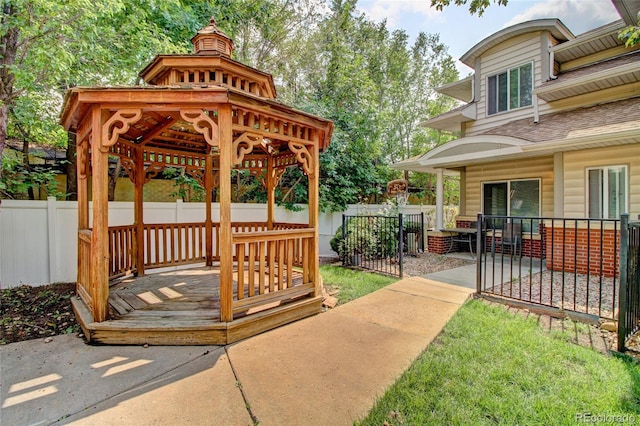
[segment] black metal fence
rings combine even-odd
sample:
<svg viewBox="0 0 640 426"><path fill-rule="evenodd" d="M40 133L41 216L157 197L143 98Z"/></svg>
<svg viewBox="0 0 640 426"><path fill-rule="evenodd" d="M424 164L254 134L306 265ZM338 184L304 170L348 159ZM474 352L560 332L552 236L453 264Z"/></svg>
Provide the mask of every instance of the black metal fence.
<svg viewBox="0 0 640 426"><path fill-rule="evenodd" d="M629 222L629 215L622 215L621 229L620 294L620 312L618 324L618 351L624 351L627 339L640 330L640 221L634 222Z"/></svg>
<svg viewBox="0 0 640 426"><path fill-rule="evenodd" d="M598 318L616 319L620 280L619 270L620 242L620 221L604 219L577 219L533 217L493 216L479 214L477 225L477 249L480 254L477 258L477 291L481 294L520 302L554 311L572 311L579 314L587 314L594 322Z"/></svg>
<svg viewBox="0 0 640 426"><path fill-rule="evenodd" d="M338 253L342 261L343 265L365 269L388 275L402 277L403 257L407 255L416 255L424 250L424 214L400 214L396 216L368 215L343 215L340 239L334 243L334 248Z"/></svg>

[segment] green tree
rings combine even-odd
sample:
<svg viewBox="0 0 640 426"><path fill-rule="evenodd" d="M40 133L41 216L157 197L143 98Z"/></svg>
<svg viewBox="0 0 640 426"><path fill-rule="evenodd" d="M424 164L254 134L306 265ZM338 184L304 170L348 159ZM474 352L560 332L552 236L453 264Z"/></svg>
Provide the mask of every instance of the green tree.
<svg viewBox="0 0 640 426"><path fill-rule="evenodd" d="M506 6L509 0L453 0L453 4L457 6L466 5L468 4L469 8L469 12L472 14L477 14L478 16L482 16L485 10L493 3L499 5ZM437 7L435 8L441 11L452 3L452 0L431 0L431 6Z"/></svg>
<svg viewBox="0 0 640 426"><path fill-rule="evenodd" d="M8 136L23 139L27 153L30 144L63 145L67 143L66 135L56 123L62 100L62 95L67 88L77 85L116 84L134 83L138 68L161 48L174 47L166 33L157 26L161 16L173 6L182 4L176 1L73 0L67 1L43 0L3 0L3 14L0 20L0 154ZM25 170L29 173L30 165L25 161Z"/></svg>
<svg viewBox="0 0 640 426"><path fill-rule="evenodd" d="M640 13L638 13L637 20L637 24L628 26L619 32L618 36L620 40L624 41L626 47L631 47L637 45L640 41Z"/></svg>

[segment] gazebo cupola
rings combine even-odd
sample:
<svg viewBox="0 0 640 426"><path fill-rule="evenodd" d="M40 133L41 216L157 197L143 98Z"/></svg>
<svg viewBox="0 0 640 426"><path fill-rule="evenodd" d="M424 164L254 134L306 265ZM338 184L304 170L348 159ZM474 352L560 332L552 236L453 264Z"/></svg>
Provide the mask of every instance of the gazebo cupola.
<svg viewBox="0 0 640 426"><path fill-rule="evenodd" d="M231 39L216 27L214 19L192 38L195 53L158 55L139 73L145 85L128 87L74 87L67 92L61 116L63 127L76 135L78 179L78 292L83 308L76 309L88 340L106 343L142 343L150 341L168 344L224 344L321 311L321 283L318 266L319 153L329 146L334 123L277 102L273 76L232 59L233 45ZM178 168L198 181L205 190L204 218L190 223L155 223L144 212L144 186L167 167ZM118 296L117 278L145 275L148 270L199 263L220 266L207 271L211 278L197 292L197 300L182 299L174 305L162 300L155 306L144 307L144 303L128 295L131 305ZM300 167L308 180L308 219L305 224L279 221L275 209L275 191L287 167ZM265 218L247 222L235 221L232 203L232 170L246 170L260 182L266 194ZM131 225L114 226L110 223L108 195L109 157L118 157L134 188L134 211ZM140 309L160 309L162 321L152 321L153 315L136 315ZM127 291L135 291L136 282L126 283Z"/></svg>
<svg viewBox="0 0 640 426"><path fill-rule="evenodd" d="M194 49L194 53L198 55L209 55L219 53L228 57L231 58L233 50L233 41L225 33L218 29L214 18L212 17L210 21L210 25L198 31L196 35L191 39Z"/></svg>
<svg viewBox="0 0 640 426"><path fill-rule="evenodd" d="M212 17L210 24L199 31L192 39L194 50L194 55L175 54L171 55L158 55L139 73L144 82L150 85L203 87L211 85L230 88L261 97L271 99L276 98L276 89L271 75L245 65L232 59L233 42L227 35L216 27L215 21Z"/></svg>

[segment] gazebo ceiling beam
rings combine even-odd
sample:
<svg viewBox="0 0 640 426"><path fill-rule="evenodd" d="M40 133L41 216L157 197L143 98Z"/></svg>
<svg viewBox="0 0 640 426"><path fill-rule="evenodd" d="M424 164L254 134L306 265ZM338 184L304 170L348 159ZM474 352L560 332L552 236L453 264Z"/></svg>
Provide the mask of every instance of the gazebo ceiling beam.
<svg viewBox="0 0 640 426"><path fill-rule="evenodd" d="M159 135L170 127L179 120L173 116L169 116L164 118L166 119L156 127L147 133L143 135L142 139L139 141L139 145L143 146L145 145L154 138Z"/></svg>
<svg viewBox="0 0 640 426"><path fill-rule="evenodd" d="M160 140L160 143L165 142L172 142L180 144L189 145L195 149L199 149L203 154L205 145L204 140L190 139L184 139L166 135L158 135L150 142L156 143ZM146 143L149 145L149 142Z"/></svg>

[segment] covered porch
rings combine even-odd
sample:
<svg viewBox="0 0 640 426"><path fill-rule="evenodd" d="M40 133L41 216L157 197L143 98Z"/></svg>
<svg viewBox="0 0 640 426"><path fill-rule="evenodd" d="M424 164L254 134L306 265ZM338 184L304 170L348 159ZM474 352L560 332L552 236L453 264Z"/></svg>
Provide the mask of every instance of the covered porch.
<svg viewBox="0 0 640 426"><path fill-rule="evenodd" d="M193 38L194 55L159 55L139 74L147 85L119 88L73 88L66 95L61 121L76 136L78 179L78 299L73 304L88 341L113 344L226 344L319 312L321 308L321 281L318 270L318 203L319 153L328 146L333 128L332 122L293 109L275 101L275 87L271 76L232 60L232 41L217 28L214 19ZM206 212L203 220L189 223L156 223L144 212L143 193L145 184L168 167L179 168L204 187ZM274 218L275 191L286 169L297 166L308 179L308 221L304 223L281 223ZM257 178L266 192L267 221L236 222L231 208L232 171L243 171ZM118 159L134 187L134 212L131 225L109 226L108 179L110 157ZM146 275L152 268L161 270L160 274ZM218 211L213 211L215 193ZM199 265L194 269L182 269L189 265Z"/></svg>

